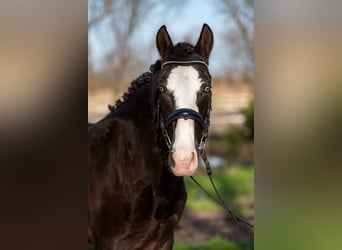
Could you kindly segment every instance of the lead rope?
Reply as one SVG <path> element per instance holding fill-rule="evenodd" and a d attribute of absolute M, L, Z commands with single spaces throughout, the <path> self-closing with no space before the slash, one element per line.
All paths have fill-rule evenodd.
<path fill-rule="evenodd" d="M 220 206 L 225 209 L 225 210 L 229 215 L 233 217 L 233 218 L 241 227 L 243 229 L 247 232 L 251 234 L 253 234 L 254 225 L 248 222 L 243 218 L 237 215 L 231 210 L 228 207 L 223 200 L 216 187 L 213 180 L 212 175 L 211 167 L 204 148 L 204 144 L 199 146 L 199 151 L 202 158 L 205 164 L 208 177 L 209 177 L 211 184 L 216 194 L 216 198 L 203 188 L 203 186 L 192 176 L 190 176 L 190 177 L 200 189 L 204 192 L 215 202 Z"/>
<path fill-rule="evenodd" d="M 199 188 L 205 193 L 216 203 L 224 209 L 241 227 L 243 229 L 250 234 L 253 234 L 254 225 L 248 222 L 243 218 L 239 216 L 235 215 L 233 211 L 229 209 L 225 202 L 224 202 L 217 189 L 212 177 L 212 172 L 209 160 L 208 160 L 205 149 L 205 141 L 208 136 L 208 129 L 210 124 L 211 96 L 210 97 L 209 106 L 207 111 L 207 115 L 205 121 L 206 125 L 202 135 L 198 149 L 204 163 L 205 163 L 206 171 L 212 186 L 216 194 L 216 198 L 206 190 L 204 188 L 193 176 L 189 176 Z"/>

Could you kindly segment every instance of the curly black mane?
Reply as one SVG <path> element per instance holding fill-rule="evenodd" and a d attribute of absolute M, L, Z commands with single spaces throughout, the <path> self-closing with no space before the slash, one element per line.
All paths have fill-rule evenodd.
<path fill-rule="evenodd" d="M 93 124 L 88 123 L 88 132 L 92 131 L 89 136 L 88 142 L 91 149 L 93 147 L 100 142 L 101 142 L 107 138 L 112 128 L 111 122 L 109 119 L 115 117 L 116 113 L 122 106 L 130 101 L 134 96 L 136 91 L 141 87 L 147 84 L 151 81 L 153 75 L 159 73 L 161 69 L 161 61 L 158 59 L 155 63 L 150 66 L 149 71 L 142 74 L 137 78 L 131 82 L 130 86 L 127 91 L 123 94 L 121 98 L 116 101 L 115 106 L 108 104 L 108 108 L 111 112 L 100 121 L 98 123 L 96 127 L 93 126 Z"/>
<path fill-rule="evenodd" d="M 121 98 L 116 101 L 115 106 L 108 104 L 108 109 L 112 112 L 113 112 L 120 108 L 123 104 L 128 103 L 133 96 L 134 96 L 136 91 L 142 86 L 148 83 L 149 83 L 152 78 L 152 75 L 155 74 L 159 73 L 161 69 L 161 61 L 157 60 L 155 63 L 150 66 L 150 72 L 146 72 L 142 74 L 137 78 L 131 82 L 130 86 L 127 91 L 123 94 Z"/>

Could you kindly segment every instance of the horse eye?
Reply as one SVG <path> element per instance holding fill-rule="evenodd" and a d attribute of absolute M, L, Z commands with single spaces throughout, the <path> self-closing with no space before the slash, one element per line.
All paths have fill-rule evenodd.
<path fill-rule="evenodd" d="M 210 86 L 207 86 L 204 88 L 204 92 L 209 93 L 211 89 L 211 87 Z"/>
<path fill-rule="evenodd" d="M 159 89 L 160 92 L 163 93 L 165 92 L 165 90 L 163 86 L 160 86 Z"/>

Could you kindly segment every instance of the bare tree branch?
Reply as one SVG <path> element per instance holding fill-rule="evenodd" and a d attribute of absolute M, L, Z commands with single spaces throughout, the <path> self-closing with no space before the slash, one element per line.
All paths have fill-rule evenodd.
<path fill-rule="evenodd" d="M 223 14 L 226 18 L 228 20 L 234 24 L 234 28 L 228 28 L 224 31 L 223 38 L 229 46 L 231 48 L 228 53 L 230 57 L 236 59 L 236 65 L 234 71 L 237 70 L 244 75 L 253 76 L 254 49 L 253 45 L 254 37 L 254 0 L 216 0 L 217 4 L 217 9 L 219 13 Z"/>
<path fill-rule="evenodd" d="M 139 26 L 139 25 L 143 23 L 144 19 L 158 3 L 158 0 L 91 0 L 88 6 L 89 11 L 88 30 L 96 31 L 98 36 L 105 38 L 109 43 L 105 45 L 111 49 L 106 56 L 106 68 L 104 70 L 108 76 L 108 81 L 113 81 L 115 76 L 115 80 L 116 86 L 120 85 L 128 74 L 128 71 L 131 61 L 133 46 L 131 42 L 132 37 Z M 102 29 L 91 29 L 96 26 Z"/>
<path fill-rule="evenodd" d="M 238 1 L 230 0 L 219 0 L 220 4 L 221 2 L 222 10 L 225 12 L 234 20 L 237 27 L 241 34 L 242 39 L 250 56 L 253 57 L 253 23 L 254 18 L 248 15 L 246 12 L 241 9 L 246 8 L 253 8 L 253 0 Z M 249 19 L 249 24 L 248 21 L 244 21 L 243 18 L 248 19 Z M 240 6 L 238 2 L 242 2 Z M 242 4 L 243 2 L 244 4 L 243 6 Z"/>
<path fill-rule="evenodd" d="M 120 83 L 125 84 L 132 68 L 136 68 L 139 64 L 138 53 L 132 61 L 133 53 L 136 49 L 137 43 L 133 44 L 132 39 L 137 29 L 144 23 L 147 16 L 158 6 L 163 7 L 159 10 L 161 15 L 170 14 L 170 10 L 175 9 L 183 4 L 186 0 L 172 0 L 168 1 L 152 0 L 89 0 L 88 5 L 88 31 L 91 36 L 96 34 L 97 40 L 101 40 L 106 51 L 104 67 L 101 72 L 95 72 L 93 73 L 101 75 L 101 79 L 106 79 L 108 86 L 112 84 L 119 89 L 121 88 Z M 92 68 L 91 61 L 89 67 Z"/>
<path fill-rule="evenodd" d="M 89 8 L 90 6 L 89 14 L 91 17 L 89 21 L 88 22 L 88 30 L 101 21 L 108 15 L 111 13 L 112 13 L 112 6 L 115 2 L 115 0 L 107 0 L 101 1 L 91 0 L 87 0 L 89 1 L 88 4 L 91 5 L 87 7 Z"/>

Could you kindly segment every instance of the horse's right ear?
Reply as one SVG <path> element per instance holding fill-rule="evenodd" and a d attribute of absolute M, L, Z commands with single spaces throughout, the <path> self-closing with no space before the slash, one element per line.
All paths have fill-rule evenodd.
<path fill-rule="evenodd" d="M 161 57 L 162 61 L 164 61 L 171 51 L 173 47 L 173 44 L 171 39 L 168 33 L 165 25 L 163 25 L 158 31 L 156 38 L 156 42 L 159 53 Z"/>

